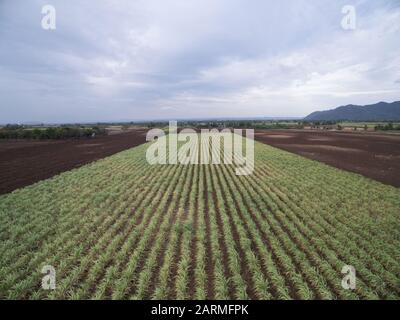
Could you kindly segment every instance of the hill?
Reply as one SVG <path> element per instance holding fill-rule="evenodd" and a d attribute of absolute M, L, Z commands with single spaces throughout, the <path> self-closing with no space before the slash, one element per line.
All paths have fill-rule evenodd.
<path fill-rule="evenodd" d="M 362 106 L 356 105 L 351 105 L 341 106 L 335 109 L 324 111 L 317 111 L 312 113 L 303 119 L 309 121 L 337 121 L 341 120 L 356 121 L 400 121 L 400 100 L 392 103 L 380 102 L 375 104 Z"/>

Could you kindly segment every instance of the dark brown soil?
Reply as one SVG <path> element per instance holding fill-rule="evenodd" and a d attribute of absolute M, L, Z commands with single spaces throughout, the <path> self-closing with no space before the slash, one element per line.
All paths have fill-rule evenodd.
<path fill-rule="evenodd" d="M 400 135 L 390 134 L 358 133 L 326 131 L 275 130 L 256 130 L 255 135 L 256 140 L 284 150 L 298 154 L 310 159 L 316 160 L 338 168 L 357 173 L 395 187 L 400 187 Z"/>
<path fill-rule="evenodd" d="M 42 141 L 20 140 L 0 140 L 0 194 L 5 194 L 17 189 L 51 177 L 58 174 L 86 164 L 136 146 L 146 142 L 146 129 L 134 129 L 124 133 L 85 139 L 67 140 L 50 140 Z"/>

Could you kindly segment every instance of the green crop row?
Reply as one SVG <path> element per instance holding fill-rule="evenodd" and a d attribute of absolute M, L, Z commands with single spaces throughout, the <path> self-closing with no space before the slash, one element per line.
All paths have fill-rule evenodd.
<path fill-rule="evenodd" d="M 400 299 L 400 190 L 359 176 L 264 145 L 255 143 L 255 171 L 247 176 L 236 176 L 235 164 L 205 165 L 148 165 L 145 156 L 148 144 L 128 150 L 0 197 L 0 299 L 373 299 Z M 56 269 L 56 290 L 46 290 L 41 287 L 42 269 L 47 264 Z M 342 288 L 342 268 L 351 264 L 356 270 L 356 288 L 352 290 Z M 199 150 L 201 146 L 193 143 L 192 147 Z"/>

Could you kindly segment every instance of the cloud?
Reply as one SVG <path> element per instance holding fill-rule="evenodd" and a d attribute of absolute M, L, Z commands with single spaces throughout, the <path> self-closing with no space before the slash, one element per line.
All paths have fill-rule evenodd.
<path fill-rule="evenodd" d="M 297 0 L 269 1 L 219 0 L 158 1 L 152 0 L 52 1 L 57 11 L 57 31 L 45 31 L 40 28 L 41 8 L 47 1 L 3 1 L 0 5 L 0 95 L 2 99 L 0 110 L 0 122 L 39 121 L 59 122 L 74 121 L 94 121 L 227 116 L 302 116 L 314 110 L 350 103 L 370 103 L 383 100 L 395 100 L 399 98 L 400 52 L 400 9 L 397 1 L 341 1 L 329 2 Z M 341 29 L 342 6 L 350 3 L 357 7 L 357 30 L 346 30 Z"/>

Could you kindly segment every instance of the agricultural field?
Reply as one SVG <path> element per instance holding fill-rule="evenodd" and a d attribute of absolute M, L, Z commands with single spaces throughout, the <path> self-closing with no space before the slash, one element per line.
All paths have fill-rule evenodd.
<path fill-rule="evenodd" d="M 255 171 L 249 176 L 236 176 L 233 165 L 149 165 L 145 156 L 147 143 L 26 187 L 0 197 L 0 299 L 328 299 L 400 299 L 400 189 L 256 142 L 255 147 Z M 347 290 L 341 286 L 344 265 L 353 265 L 357 273 L 357 289 Z M 54 266 L 56 273 L 56 290 L 41 289 L 42 269 L 46 265 Z"/>
<path fill-rule="evenodd" d="M 392 186 L 400 187 L 400 135 L 383 133 L 371 133 L 327 131 L 317 130 L 312 131 L 300 130 L 263 130 L 258 129 L 255 133 L 256 140 L 281 149 L 292 152 L 313 160 L 316 160 L 346 171 L 354 172 Z"/>
<path fill-rule="evenodd" d="M 41 141 L 23 139 L 15 140 L 0 140 L 0 194 L 8 193 L 16 189 L 27 186 L 38 181 L 50 178 L 57 174 L 73 169 L 124 150 L 141 144 L 146 141 L 146 131 L 142 128 L 135 128 L 121 132 L 93 138 L 53 140 L 39 140 Z"/>
<path fill-rule="evenodd" d="M 343 128 L 357 128 L 362 129 L 366 127 L 372 129 L 373 129 L 378 126 L 384 126 L 388 124 L 388 122 L 339 122 L 339 125 Z M 393 127 L 397 127 L 400 126 L 400 123 L 396 122 L 392 122 Z"/>

